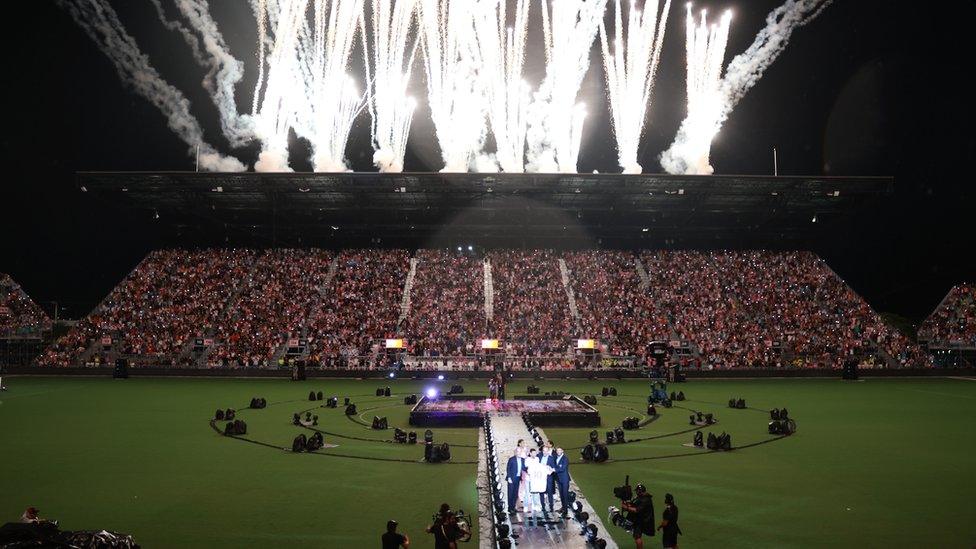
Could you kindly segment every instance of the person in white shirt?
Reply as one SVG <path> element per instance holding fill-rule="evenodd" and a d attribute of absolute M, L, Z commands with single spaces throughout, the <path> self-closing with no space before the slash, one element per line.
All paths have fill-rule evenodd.
<path fill-rule="evenodd" d="M 522 441 L 519 441 L 520 445 L 518 448 L 519 455 L 523 460 L 523 467 L 519 492 L 521 499 L 524 513 L 533 513 L 533 508 L 531 494 L 529 488 L 529 478 L 526 466 L 527 467 L 529 459 L 529 450 L 522 445 Z"/>
<path fill-rule="evenodd" d="M 539 461 L 538 452 L 535 448 L 529 451 L 529 458 L 526 463 L 526 469 L 531 499 L 530 509 L 529 513 L 533 513 L 533 517 L 537 517 L 534 512 L 541 511 L 545 514 L 541 499 L 547 490 L 549 475 L 554 472 L 553 468 Z"/>

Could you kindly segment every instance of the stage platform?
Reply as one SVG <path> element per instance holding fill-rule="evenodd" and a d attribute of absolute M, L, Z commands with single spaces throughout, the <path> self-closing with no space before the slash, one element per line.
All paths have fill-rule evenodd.
<path fill-rule="evenodd" d="M 411 426 L 428 427 L 434 426 L 445 427 L 481 427 L 485 413 L 526 414 L 533 423 L 540 426 L 583 427 L 596 427 L 601 425 L 598 411 L 573 394 L 560 397 L 536 395 L 520 395 L 512 399 L 500 401 L 488 399 L 484 396 L 470 396 L 452 395 L 433 398 L 422 397 L 410 412 L 409 422 Z"/>

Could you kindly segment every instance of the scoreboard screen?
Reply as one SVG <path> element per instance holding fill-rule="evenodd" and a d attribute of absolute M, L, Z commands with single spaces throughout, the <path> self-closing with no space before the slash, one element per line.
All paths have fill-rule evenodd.
<path fill-rule="evenodd" d="M 481 348 L 484 349 L 495 350 L 500 348 L 500 343 L 498 339 L 481 339 Z"/>

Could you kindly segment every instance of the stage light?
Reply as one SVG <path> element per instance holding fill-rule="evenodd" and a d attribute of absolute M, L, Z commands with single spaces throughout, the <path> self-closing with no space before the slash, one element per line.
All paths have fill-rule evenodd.
<path fill-rule="evenodd" d="M 458 246 L 457 249 L 458 252 L 461 252 L 462 251 L 462 247 L 460 246 Z"/>
<path fill-rule="evenodd" d="M 426 391 L 426 396 L 431 399 L 437 398 L 438 392 L 436 389 L 432 388 L 428 388 Z"/>
<path fill-rule="evenodd" d="M 472 245 L 468 245 L 468 251 L 473 251 L 473 247 Z"/>
<path fill-rule="evenodd" d="M 442 381 L 444 380 L 444 376 L 443 374 L 439 374 L 437 377 L 438 380 Z"/>
<path fill-rule="evenodd" d="M 395 374 L 394 372 L 390 372 L 388 375 L 388 377 L 392 379 L 395 378 Z"/>

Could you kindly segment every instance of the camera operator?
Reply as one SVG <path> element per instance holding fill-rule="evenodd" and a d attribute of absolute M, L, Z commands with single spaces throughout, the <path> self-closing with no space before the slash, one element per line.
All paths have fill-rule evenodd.
<path fill-rule="evenodd" d="M 434 523 L 425 530 L 434 535 L 435 542 L 434 549 L 457 549 L 457 542 L 465 537 L 470 537 L 470 533 L 459 526 L 457 518 L 453 511 L 448 510 L 442 513 Z"/>
<path fill-rule="evenodd" d="M 678 523 L 678 508 L 674 501 L 673 495 L 669 493 L 665 495 L 665 509 L 662 515 L 662 521 L 657 530 L 663 530 L 663 547 L 666 549 L 678 549 L 678 535 L 682 533 Z"/>
<path fill-rule="evenodd" d="M 651 536 L 655 536 L 654 521 L 654 513 L 652 496 L 646 492 L 646 488 L 642 483 L 638 483 L 635 488 L 636 497 L 630 502 L 622 501 L 621 508 L 633 514 L 632 520 L 634 524 L 632 533 L 635 540 L 635 544 L 638 549 L 643 549 L 643 535 Z"/>
<path fill-rule="evenodd" d="M 398 524 L 394 519 L 387 522 L 387 531 L 382 536 L 382 549 L 409 549 L 410 543 L 409 538 L 404 534 L 397 533 L 396 531 Z"/>

